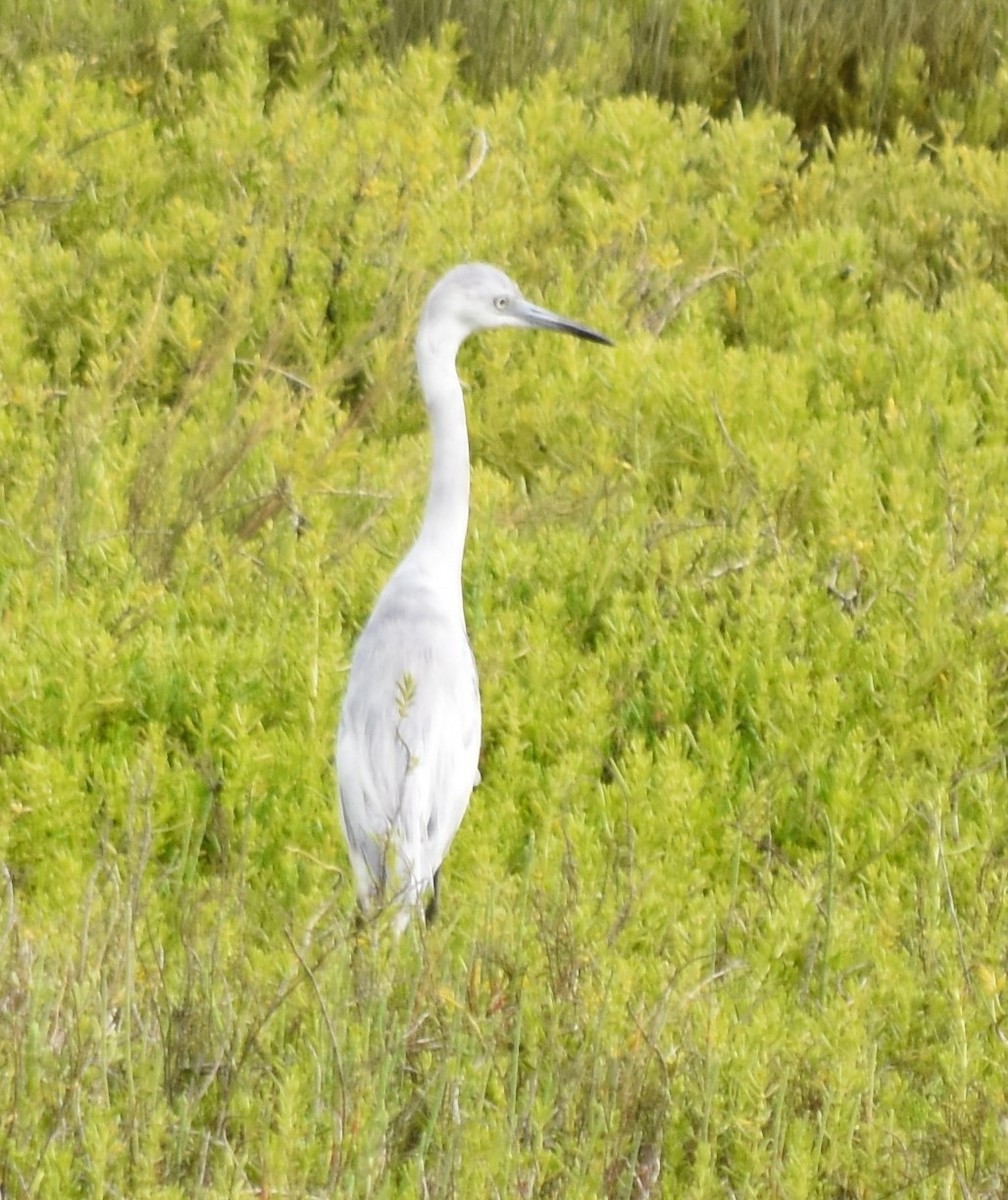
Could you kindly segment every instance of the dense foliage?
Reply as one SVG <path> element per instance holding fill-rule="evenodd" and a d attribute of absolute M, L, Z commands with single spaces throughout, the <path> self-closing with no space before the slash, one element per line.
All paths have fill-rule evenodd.
<path fill-rule="evenodd" d="M 997 1196 L 1006 1149 L 1008 598 L 1008 163 L 997 153 L 896 129 L 884 156 L 867 133 L 806 156 L 786 118 L 762 112 L 717 121 L 700 108 L 602 94 L 573 71 L 474 100 L 451 51 L 406 50 L 395 66 L 367 54 L 335 65 L 326 24 L 306 16 L 288 23 L 279 75 L 274 24 L 238 29 L 212 22 L 214 68 L 131 74 L 68 55 L 20 59 L 0 95 L 0 1106 L 0 1189 L 4 1196 L 132 1195 Z M 533 297 L 612 333 L 613 351 L 544 335 L 490 334 L 464 347 L 475 477 L 465 597 L 485 694 L 483 781 L 444 871 L 442 923 L 393 943 L 379 928 L 358 933 L 334 806 L 330 747 L 351 646 L 384 577 L 415 531 L 427 470 L 425 424 L 412 376 L 411 337 L 423 293 L 441 270 L 466 257 L 503 265 Z"/>
<path fill-rule="evenodd" d="M 679 104 L 696 103 L 720 117 L 766 104 L 789 115 L 806 146 L 856 128 L 885 143 L 903 120 L 930 137 L 954 136 L 1000 148 L 1008 141 L 1008 65 L 1005 61 L 1008 0 L 665 0 L 281 0 L 45 0 L 8 0 L 0 10 L 0 63 L 19 63 L 25 55 L 66 50 L 100 73 L 132 76 L 135 86 L 155 95 L 170 90 L 179 75 L 219 70 L 232 34 L 245 31 L 266 43 L 270 88 L 289 83 L 298 70 L 304 19 L 315 21 L 323 36 L 314 49 L 329 70 L 337 72 L 373 54 L 395 64 L 408 47 L 428 43 L 458 46 L 458 78 L 486 100 L 556 69 L 574 74 L 579 95 L 647 94 Z"/>

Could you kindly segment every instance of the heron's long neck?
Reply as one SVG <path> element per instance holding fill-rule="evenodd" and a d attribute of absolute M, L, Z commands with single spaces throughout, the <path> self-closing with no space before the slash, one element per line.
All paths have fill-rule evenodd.
<path fill-rule="evenodd" d="M 470 478 L 469 446 L 463 395 L 455 367 L 455 346 L 442 347 L 433 345 L 421 335 L 417 343 L 417 361 L 419 377 L 429 414 L 432 443 L 430 485 L 424 518 L 415 548 L 433 563 L 436 571 L 443 574 L 446 586 L 459 587 L 468 521 Z"/>

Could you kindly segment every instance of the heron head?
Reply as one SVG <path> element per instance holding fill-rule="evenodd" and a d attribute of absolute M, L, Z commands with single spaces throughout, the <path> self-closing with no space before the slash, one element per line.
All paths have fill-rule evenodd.
<path fill-rule="evenodd" d="M 429 293 L 421 323 L 434 338 L 451 338 L 457 345 L 471 334 L 482 330 L 504 327 L 519 327 L 554 330 L 603 344 L 612 344 L 608 337 L 588 327 L 533 304 L 524 298 L 516 284 L 499 269 L 484 263 L 468 263 L 456 267 L 443 276 Z"/>

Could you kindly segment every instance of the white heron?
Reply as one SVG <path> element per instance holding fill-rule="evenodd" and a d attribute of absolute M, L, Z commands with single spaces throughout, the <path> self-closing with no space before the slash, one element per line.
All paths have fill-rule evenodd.
<path fill-rule="evenodd" d="M 530 303 L 503 272 L 483 263 L 457 265 L 440 279 L 427 296 L 416 338 L 416 361 L 433 439 L 430 485 L 420 534 L 385 586 L 356 644 L 336 740 L 336 763 L 341 817 L 362 911 L 370 914 L 385 900 L 397 906 L 396 927 L 401 932 L 427 892 L 432 892 L 424 916 L 430 922 L 437 908 L 439 870 L 479 780 L 481 709 L 477 672 L 465 625 L 461 574 L 469 512 L 470 466 L 465 407 L 455 362 L 460 345 L 472 332 L 501 327 L 520 327 L 560 331 L 598 343 L 613 344 L 604 334 Z"/>

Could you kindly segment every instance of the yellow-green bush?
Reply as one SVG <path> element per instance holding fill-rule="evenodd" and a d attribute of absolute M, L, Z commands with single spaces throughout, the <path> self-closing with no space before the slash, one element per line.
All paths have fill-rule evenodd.
<path fill-rule="evenodd" d="M 327 87 L 333 77 L 375 55 L 396 65 L 410 46 L 457 47 L 459 82 L 485 100 L 537 81 L 553 70 L 573 74 L 583 96 L 647 94 L 677 104 L 697 103 L 720 116 L 765 105 L 787 113 L 807 145 L 858 129 L 886 143 L 904 121 L 933 138 L 961 137 L 973 144 L 1003 147 L 1008 129 L 1008 76 L 1003 53 L 1008 11 L 1005 0 L 889 0 L 883 6 L 868 0 L 829 4 L 807 0 L 559 0 L 387 0 L 205 0 L 201 3 L 88 0 L 9 0 L 0 14 L 0 68 L 17 70 L 23 58 L 67 51 L 100 74 L 120 79 L 127 91 L 161 113 L 186 105 L 187 80 L 220 70 L 236 35 L 249 35 L 264 47 L 267 65 L 266 100 L 288 87 Z"/>
<path fill-rule="evenodd" d="M 324 27 L 306 19 L 288 28 L 302 70 L 274 87 L 265 40 L 228 28 L 214 45 L 219 69 L 179 77 L 156 101 L 132 77 L 96 74 L 72 56 L 25 62 L 0 97 L 0 750 L 2 1191 L 14 1195 L 358 1194 L 769 1195 L 994 1194 L 1004 1154 L 1006 595 L 1006 163 L 989 151 L 923 145 L 906 129 L 885 156 L 857 137 L 805 163 L 787 120 L 761 112 L 724 121 L 639 98 L 587 99 L 563 73 L 481 103 L 466 95 L 454 57 L 428 49 L 328 73 Z M 397 945 L 358 937 L 333 801 L 330 749 L 351 645 L 386 574 L 415 531 L 427 467 L 423 413 L 412 378 L 411 337 L 426 287 L 464 257 L 499 262 L 535 297 L 613 333 L 614 350 L 498 333 L 462 350 L 475 468 L 465 593 L 486 707 L 483 780 L 444 871 L 444 922 Z"/>

